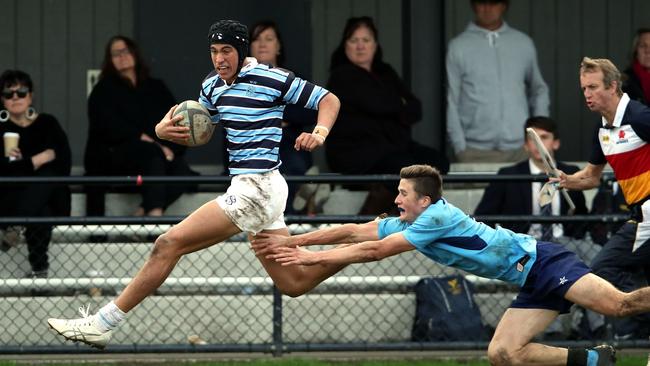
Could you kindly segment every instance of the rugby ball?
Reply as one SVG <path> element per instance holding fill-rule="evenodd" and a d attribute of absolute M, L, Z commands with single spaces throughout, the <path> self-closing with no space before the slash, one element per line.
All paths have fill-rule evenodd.
<path fill-rule="evenodd" d="M 212 122 L 208 110 L 198 102 L 193 100 L 188 100 L 181 103 L 175 110 L 173 114 L 173 117 L 180 115 L 184 118 L 177 122 L 176 125 L 189 127 L 190 138 L 186 145 L 190 146 L 198 146 L 207 143 L 211 138 L 215 128 L 215 126 Z"/>

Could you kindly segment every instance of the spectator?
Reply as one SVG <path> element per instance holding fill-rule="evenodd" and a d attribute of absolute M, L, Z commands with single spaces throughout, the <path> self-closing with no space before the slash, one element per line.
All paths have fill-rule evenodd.
<path fill-rule="evenodd" d="M 638 101 L 646 105 L 650 105 L 650 28 L 641 28 L 638 29 L 633 41 L 631 65 L 624 71 L 626 77 L 623 84 L 622 90 L 627 93 L 630 99 Z"/>
<path fill-rule="evenodd" d="M 539 194 L 543 184 L 539 182 L 504 181 L 490 183 L 483 195 L 475 211 L 476 215 L 496 214 L 507 215 L 539 215 L 541 211 L 539 200 Z M 497 174 L 543 174 L 545 169 L 542 159 L 533 141 L 526 137 L 526 128 L 533 128 L 537 133 L 552 157 L 561 145 L 556 123 L 552 119 L 545 117 L 532 117 L 526 121 L 523 129 L 524 141 L 524 149 L 528 155 L 528 159 L 511 166 L 501 168 Z M 585 228 L 581 224 L 554 224 L 549 231 L 552 236 L 544 239 L 550 240 L 559 238 L 563 236 L 574 237 L 584 237 Z M 502 226 L 516 232 L 529 234 L 537 239 L 542 239 L 542 225 L 526 223 L 503 223 Z M 561 194 L 555 194 L 551 204 L 551 214 L 555 216 L 567 214 L 569 206 Z M 577 191 L 570 191 L 569 194 L 576 207 L 575 214 L 587 214 L 584 193 Z M 563 171 L 573 173 L 580 169 L 576 166 L 557 161 L 557 167 Z"/>
<path fill-rule="evenodd" d="M 364 16 L 348 19 L 339 45 L 332 56 L 330 69 L 331 73 L 327 87 L 341 99 L 341 108 L 335 129 L 330 133 L 326 147 L 326 156 L 329 167 L 333 172 L 345 174 L 399 174 L 401 167 L 419 163 L 432 165 L 447 173 L 450 165 L 444 156 L 433 148 L 419 144 L 412 139 L 410 127 L 422 118 L 421 103 L 406 87 L 393 68 L 382 60 L 382 49 L 378 42 L 378 33 L 372 18 Z M 377 188 L 384 193 L 375 198 L 371 189 L 371 197 L 367 202 L 380 203 L 375 207 L 365 206 L 361 213 L 376 214 L 393 209 L 394 188 L 392 183 L 385 187 Z"/>
<path fill-rule="evenodd" d="M 317 112 L 299 105 L 287 104 L 284 109 L 282 125 L 282 132 L 283 136 L 279 147 L 282 164 L 279 169 L 283 175 L 304 175 L 313 163 L 311 152 L 304 150 L 297 151 L 294 147 L 295 140 L 302 132 L 311 132 L 316 123 Z M 281 35 L 277 24 L 271 21 L 260 21 L 250 28 L 250 38 L 251 42 L 250 51 L 251 56 L 256 58 L 259 63 L 282 68 L 284 67 L 285 53 Z M 305 207 L 305 200 L 299 200 L 303 205 L 294 205 L 294 199 L 299 188 L 300 184 L 288 183 L 289 191 L 285 213 L 290 214 L 300 213 Z"/>
<path fill-rule="evenodd" d="M 532 116 L 548 116 L 549 100 L 548 89 L 540 73 L 534 44 L 528 36 L 510 27 L 502 18 L 508 7 L 508 0 L 470 0 L 476 19 L 468 24 L 466 30 L 449 43 L 446 62 L 448 86 L 447 97 L 447 132 L 457 160 L 461 162 L 515 162 L 527 158 L 521 147 L 524 143 L 521 133 L 522 122 Z"/>
<path fill-rule="evenodd" d="M 17 70 L 7 70 L 0 77 L 1 96 L 3 109 L 0 113 L 0 135 L 10 132 L 19 134 L 18 146 L 10 150 L 0 161 L 0 175 L 7 176 L 49 177 L 70 175 L 71 165 L 71 152 L 66 134 L 55 117 L 44 113 L 37 113 L 32 106 L 33 96 L 33 82 L 27 73 Z M 39 216 L 70 216 L 70 189 L 66 186 L 47 184 L 25 184 L 18 186 L 3 186 L 0 192 L 0 216 L 34 217 Z M 24 234 L 28 249 L 28 258 L 31 268 L 25 277 L 34 278 L 47 278 L 49 268 L 48 249 L 53 229 L 51 225 L 33 224 L 24 226 Z M 23 230 L 21 227 L 6 227 L 1 248 L 5 252 L 17 244 Z M 1 143 L 5 152 L 4 139 Z"/>
<path fill-rule="evenodd" d="M 141 175 L 160 176 L 171 175 L 178 176 L 195 175 L 188 165 L 184 158 L 186 148 L 160 139 L 155 135 L 154 128 L 160 119 L 175 103 L 174 97 L 162 81 L 151 77 L 137 46 L 134 41 L 126 37 L 118 35 L 111 38 L 107 43 L 99 81 L 90 94 L 88 102 L 89 129 L 84 164 L 87 175 Z M 135 215 L 161 216 L 164 210 L 183 193 L 195 189 L 194 185 L 146 185 L 142 187 L 142 202 Z M 98 199 L 96 195 L 89 199 L 88 215 L 103 214 L 103 195 Z"/>

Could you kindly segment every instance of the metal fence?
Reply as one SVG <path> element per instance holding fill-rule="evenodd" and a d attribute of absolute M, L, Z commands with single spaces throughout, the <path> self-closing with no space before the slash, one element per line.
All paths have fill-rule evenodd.
<path fill-rule="evenodd" d="M 434 263 L 414 251 L 376 262 L 349 266 L 304 296 L 293 298 L 280 295 L 251 251 L 244 235 L 237 235 L 228 241 L 184 257 L 158 291 L 130 313 L 124 323 L 115 333 L 107 352 L 201 352 L 230 351 L 269 352 L 277 355 L 293 351 L 354 350 L 474 349 L 484 349 L 488 341 L 413 342 L 411 335 L 416 307 L 413 285 L 422 277 L 458 274 L 456 270 Z M 55 217 L 24 218 L 0 218 L 1 227 L 19 227 L 17 244 L 0 253 L 0 310 L 1 314 L 0 353 L 28 352 L 32 353 L 93 352 L 90 348 L 66 343 L 47 328 L 47 317 L 77 317 L 77 307 L 84 305 L 96 309 L 109 301 L 125 287 L 149 254 L 154 238 L 182 219 L 178 217 L 146 218 L 124 217 Z M 474 298 L 480 309 L 483 322 L 488 330 L 494 327 L 516 293 L 516 289 L 498 281 L 491 281 L 468 275 L 467 279 L 475 285 Z M 614 336 L 605 322 L 604 332 L 592 338 L 580 334 L 578 324 L 585 314 L 577 311 L 559 319 L 544 336 L 560 344 L 591 344 Z M 48 251 L 49 269 L 46 277 L 25 276 L 30 270 L 29 255 L 24 236 L 37 231 L 28 228 L 53 225 L 54 229 Z M 291 233 L 298 233 L 344 222 L 365 222 L 374 218 L 363 216 L 287 216 Z M 477 217 L 478 220 L 494 222 L 518 221 L 541 222 L 581 221 L 586 222 L 615 223 L 626 218 L 620 215 L 570 217 L 508 216 Z M 395 176 L 349 177 L 335 176 L 289 177 L 294 182 L 358 183 L 397 180 Z M 105 184 L 109 180 L 92 177 L 68 177 L 46 183 L 32 178 L 0 179 L 0 184 Z M 589 262 L 600 248 L 587 237 L 581 239 L 565 238 L 561 241 Z M 171 183 L 185 181 L 180 177 L 126 178 L 112 177 L 112 184 Z M 447 182 L 459 184 L 504 179 L 493 175 L 450 175 L 445 178 Z M 648 346 L 647 339 L 614 340 L 622 347 Z M 227 177 L 197 177 L 205 184 L 226 183 Z M 532 176 L 507 176 L 511 179 L 542 180 Z"/>

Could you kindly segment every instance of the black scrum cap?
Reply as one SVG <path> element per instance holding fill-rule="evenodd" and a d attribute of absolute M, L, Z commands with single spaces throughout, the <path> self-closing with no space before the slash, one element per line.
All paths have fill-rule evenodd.
<path fill-rule="evenodd" d="M 247 27 L 243 24 L 234 20 L 220 20 L 211 25 L 208 35 L 209 44 L 228 44 L 234 47 L 238 53 L 239 63 L 238 67 L 241 68 L 245 57 L 247 56 L 249 44 L 248 31 Z"/>

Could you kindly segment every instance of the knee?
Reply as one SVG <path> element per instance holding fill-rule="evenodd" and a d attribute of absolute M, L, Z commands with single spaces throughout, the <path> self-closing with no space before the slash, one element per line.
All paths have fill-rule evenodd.
<path fill-rule="evenodd" d="M 166 162 L 166 158 L 162 150 L 158 145 L 150 143 L 145 142 L 142 146 L 139 152 L 141 154 L 139 158 L 141 166 L 144 172 L 148 173 L 160 171 L 164 169 Z"/>
<path fill-rule="evenodd" d="M 487 354 L 490 365 L 495 366 L 501 366 L 512 365 L 510 356 L 507 348 L 500 344 L 490 343 Z"/>
<path fill-rule="evenodd" d="M 596 310 L 606 316 L 617 317 L 617 318 L 624 317 L 632 315 L 633 308 L 630 293 L 618 292 L 617 294 L 609 298 L 609 301 L 603 302 L 600 304 L 601 308 Z"/>
<path fill-rule="evenodd" d="M 302 291 L 302 290 L 293 286 L 286 286 L 276 285 L 276 286 L 281 293 L 292 298 L 296 298 L 306 293 L 306 291 Z"/>
<path fill-rule="evenodd" d="M 274 283 L 277 289 L 284 295 L 294 298 L 304 295 L 315 287 L 320 281 L 312 276 L 304 272 L 302 268 L 296 267 L 294 271 L 289 272 L 288 269 L 281 278 L 274 278 Z"/>
<path fill-rule="evenodd" d="M 313 286 L 308 286 L 307 281 L 302 281 L 298 278 L 294 278 L 290 281 L 282 281 L 285 283 L 274 282 L 274 284 L 279 291 L 284 295 L 294 298 L 296 298 L 303 295 L 313 288 Z"/>
<path fill-rule="evenodd" d="M 616 314 L 613 316 L 620 317 L 626 317 L 638 314 L 636 310 L 632 300 L 632 293 L 625 293 L 622 298 L 618 303 L 616 310 Z"/>
<path fill-rule="evenodd" d="M 151 255 L 152 258 L 176 258 L 181 256 L 182 254 L 178 248 L 180 248 L 180 238 L 171 231 L 161 235 L 155 240 L 153 249 Z"/>
<path fill-rule="evenodd" d="M 524 365 L 526 357 L 523 353 L 525 351 L 522 349 L 516 349 L 507 345 L 500 343 L 491 342 L 488 348 L 488 358 L 490 365 L 497 366 L 505 366 Z"/>

